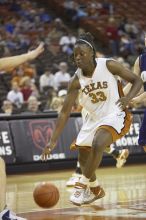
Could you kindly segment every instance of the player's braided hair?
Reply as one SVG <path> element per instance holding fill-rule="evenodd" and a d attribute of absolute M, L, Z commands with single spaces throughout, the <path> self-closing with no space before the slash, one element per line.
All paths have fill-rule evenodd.
<path fill-rule="evenodd" d="M 93 43 L 94 38 L 91 33 L 87 32 L 88 33 L 84 33 L 80 35 L 75 44 L 85 44 L 90 47 L 93 51 L 94 55 L 94 58 L 96 58 L 96 51 L 95 47 L 94 42 Z"/>
<path fill-rule="evenodd" d="M 91 33 L 87 32 L 88 33 L 84 33 L 80 35 L 78 39 L 77 39 L 75 44 L 84 44 L 90 47 L 93 51 L 93 58 L 95 61 L 96 55 L 96 51 L 95 46 L 93 40 L 94 38 Z M 72 54 L 69 59 L 70 62 L 74 63 L 74 55 Z"/>

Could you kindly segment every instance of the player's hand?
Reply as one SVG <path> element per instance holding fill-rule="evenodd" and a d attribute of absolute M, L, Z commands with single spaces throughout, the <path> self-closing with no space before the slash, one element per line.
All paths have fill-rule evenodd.
<path fill-rule="evenodd" d="M 33 50 L 28 52 L 29 59 L 32 60 L 38 57 L 44 50 L 44 44 L 42 41 L 37 48 Z"/>
<path fill-rule="evenodd" d="M 129 99 L 126 97 L 121 97 L 116 103 L 117 106 L 122 110 L 124 110 L 129 104 Z"/>
<path fill-rule="evenodd" d="M 47 147 L 46 145 L 42 153 L 41 157 L 42 161 L 47 161 L 47 159 L 53 149 L 54 149 L 55 145 L 52 145 L 48 143 Z"/>

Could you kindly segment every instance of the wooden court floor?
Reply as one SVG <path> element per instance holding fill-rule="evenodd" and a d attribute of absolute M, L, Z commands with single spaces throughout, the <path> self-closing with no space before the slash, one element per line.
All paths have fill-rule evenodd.
<path fill-rule="evenodd" d="M 43 173 L 37 173 L 21 175 L 9 175 L 7 181 L 7 203 L 9 207 L 22 216 L 30 220 L 146 220 L 146 164 L 142 165 L 135 166 L 126 166 L 120 169 L 114 167 L 110 168 L 99 168 L 97 171 L 97 175 L 100 183 L 103 187 L 106 193 L 105 197 L 91 204 L 93 205 L 77 207 L 71 204 L 68 200 L 70 194 L 73 188 L 68 188 L 65 186 L 66 182 L 73 172 L 74 171 L 60 171 L 58 172 L 50 171 Z M 33 190 L 37 183 L 47 181 L 54 183 L 58 188 L 60 192 L 60 199 L 57 205 L 50 209 L 42 209 L 36 205 L 33 199 Z"/>

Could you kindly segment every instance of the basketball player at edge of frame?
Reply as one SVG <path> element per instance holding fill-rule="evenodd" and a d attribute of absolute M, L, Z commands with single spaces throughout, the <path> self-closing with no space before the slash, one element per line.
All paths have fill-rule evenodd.
<path fill-rule="evenodd" d="M 139 93 L 136 97 L 132 99 L 131 103 L 135 104 L 138 103 L 143 103 L 143 100 L 146 99 L 146 36 L 145 34 L 144 41 L 144 46 L 145 44 L 144 50 L 137 58 L 134 64 L 134 68 L 133 72 L 137 75 L 140 76 L 143 81 L 143 86 Z M 139 135 L 138 144 L 143 147 L 143 148 L 146 153 L 146 110 L 145 108 L 144 115 L 140 129 Z M 130 88 L 131 88 L 131 84 L 129 83 L 125 86 L 124 91 L 125 95 L 126 94 L 128 93 Z"/>
<path fill-rule="evenodd" d="M 130 100 L 134 98 L 142 87 L 142 81 L 140 77 L 134 74 L 129 70 L 124 68 L 120 63 L 112 59 L 101 58 L 97 58 L 92 36 L 90 33 L 83 33 L 76 41 L 73 51 L 74 59 L 77 69 L 70 82 L 67 94 L 61 111 L 58 117 L 54 131 L 48 144 L 44 149 L 42 155 L 42 160 L 46 160 L 51 151 L 55 148 L 58 139 L 69 117 L 73 105 L 79 94 L 79 103 L 88 112 L 75 142 L 70 146 L 73 148 L 78 148 L 79 152 L 79 161 L 82 171 L 82 175 L 78 182 L 75 185 L 73 192 L 70 197 L 70 202 L 79 206 L 85 204 L 89 204 L 105 195 L 104 191 L 97 180 L 95 172 L 97 167 L 99 166 L 102 159 L 103 153 L 107 147 L 123 136 L 129 131 L 131 123 L 131 115 L 128 111 L 127 107 L 129 104 Z M 125 97 L 121 89 L 120 77 L 131 83 L 132 87 Z"/>
<path fill-rule="evenodd" d="M 25 62 L 27 62 L 33 60 L 39 56 L 44 50 L 44 43 L 40 43 L 40 45 L 35 49 L 24 54 L 13 56 L 10 57 L 0 58 L 0 70 L 3 71 L 9 71 L 16 67 L 17 67 Z M 5 163 L 1 156 L 0 159 L 0 220 L 25 220 L 27 219 L 18 216 L 13 212 L 8 209 L 6 205 L 6 178 Z"/>

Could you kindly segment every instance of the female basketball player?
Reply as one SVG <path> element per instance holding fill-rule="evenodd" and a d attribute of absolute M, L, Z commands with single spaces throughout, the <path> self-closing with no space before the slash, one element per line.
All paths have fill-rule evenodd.
<path fill-rule="evenodd" d="M 42 158 L 44 161 L 56 145 L 57 140 L 66 123 L 71 111 L 71 109 L 78 95 L 80 103 L 87 112 L 83 125 L 78 135 L 75 143 L 70 147 L 79 149 L 79 160 L 83 174 L 79 181 L 75 184 L 74 190 L 70 198 L 71 202 L 76 205 L 88 204 L 104 196 L 104 192 L 96 179 L 95 170 L 100 164 L 105 148 L 109 146 L 128 132 L 131 122 L 131 116 L 126 108 L 131 99 L 136 96 L 142 85 L 142 80 L 137 76 L 127 69 L 126 69 L 119 63 L 111 59 L 101 58 L 95 59 L 95 51 L 92 36 L 90 33 L 85 33 L 79 37 L 74 46 L 74 59 L 77 66 L 77 70 L 71 80 L 66 98 L 64 104 L 57 121 L 56 126 L 50 141 L 43 151 Z M 124 97 L 121 92 L 119 79 L 120 77 L 126 80 L 132 84 L 132 86 L 128 94 Z M 94 187 L 95 191 L 91 190 L 90 186 Z"/>
<path fill-rule="evenodd" d="M 24 220 L 26 219 L 17 216 L 6 207 L 6 177 L 5 164 L 4 160 L 0 157 L 0 220 Z M 29 52 L 28 53 L 16 56 L 3 58 L 0 59 L 0 70 L 8 71 L 12 69 L 25 62 L 30 61 L 34 59 L 40 55 L 43 51 L 44 50 L 43 43 L 41 43 L 36 49 Z"/>

